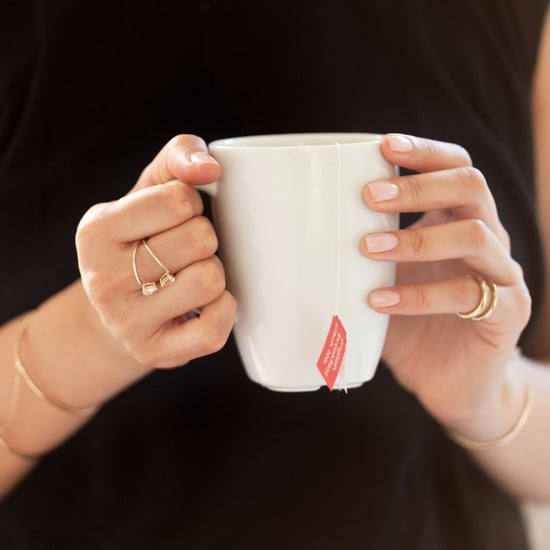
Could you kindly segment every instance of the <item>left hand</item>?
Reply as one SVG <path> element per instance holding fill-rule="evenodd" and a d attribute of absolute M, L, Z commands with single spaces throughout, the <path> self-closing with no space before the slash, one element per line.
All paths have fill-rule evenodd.
<path fill-rule="evenodd" d="M 382 357 L 401 385 L 415 394 L 430 414 L 447 426 L 460 428 L 498 410 L 507 374 L 507 369 L 519 337 L 530 316 L 530 298 L 520 267 L 511 257 L 509 238 L 499 219 L 495 203 L 483 175 L 473 167 L 469 154 L 457 145 L 394 134 L 384 137 L 380 149 L 389 162 L 416 171 L 416 175 L 396 177 L 383 182 L 371 182 L 365 187 L 364 200 L 369 209 L 384 212 L 425 212 L 417 223 L 408 228 L 385 234 L 367 235 L 361 246 L 364 254 L 374 260 L 398 262 L 396 286 L 371 292 L 369 305 L 378 311 L 392 315 Z M 455 314 L 472 311 L 480 301 L 480 286 L 471 274 L 497 284 L 498 304 L 493 314 L 481 321 L 465 320 Z"/>

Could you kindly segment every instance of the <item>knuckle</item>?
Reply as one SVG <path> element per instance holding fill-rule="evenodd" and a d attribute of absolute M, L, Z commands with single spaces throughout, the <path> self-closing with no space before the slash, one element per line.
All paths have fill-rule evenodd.
<path fill-rule="evenodd" d="M 430 163 L 442 158 L 442 154 L 448 157 L 452 166 L 472 166 L 472 160 L 470 155 L 466 149 L 460 145 L 453 143 L 444 142 L 428 139 L 426 139 L 421 141 L 420 149 L 424 162 Z"/>
<path fill-rule="evenodd" d="M 439 155 L 439 151 L 438 146 L 435 141 L 429 140 L 424 140 L 422 144 L 423 155 L 427 161 L 435 158 Z"/>
<path fill-rule="evenodd" d="M 230 319 L 229 324 L 230 328 L 231 328 L 235 319 L 237 311 L 237 302 L 234 296 L 230 292 L 226 290 L 224 294 L 225 301 L 227 305 L 227 308 L 230 313 Z"/>
<path fill-rule="evenodd" d="M 510 253 L 511 251 L 512 244 L 510 235 L 503 225 L 499 223 L 499 228 L 498 228 L 500 236 L 500 239 L 504 246 L 506 250 Z"/>
<path fill-rule="evenodd" d="M 225 276 L 223 268 L 220 261 L 214 257 L 213 258 L 202 263 L 197 277 L 196 288 L 195 288 L 197 295 L 203 299 L 201 300 L 209 301 L 222 294 L 225 289 Z"/>
<path fill-rule="evenodd" d="M 466 182 L 469 187 L 470 193 L 477 193 L 475 194 L 485 193 L 488 191 L 488 187 L 486 179 L 483 173 L 479 169 L 472 166 L 464 166 L 456 169 L 459 176 Z"/>
<path fill-rule="evenodd" d="M 78 223 L 75 236 L 75 242 L 78 249 L 88 246 L 96 239 L 98 234 L 102 231 L 102 224 L 105 211 L 107 207 L 107 203 L 100 203 L 94 205 L 86 211 Z"/>
<path fill-rule="evenodd" d="M 200 258 L 208 258 L 214 254 L 218 247 L 218 240 L 212 223 L 206 218 L 202 216 L 193 218 L 190 235 L 191 242 L 190 245 L 196 255 Z"/>
<path fill-rule="evenodd" d="M 514 273 L 514 277 L 519 281 L 523 281 L 521 282 L 524 283 L 524 272 L 523 268 L 520 263 L 515 260 L 512 260 L 512 269 Z"/>
<path fill-rule="evenodd" d="M 220 351 L 225 345 L 228 339 L 229 331 L 224 328 L 220 327 L 212 331 L 212 338 L 211 345 L 213 352 Z"/>
<path fill-rule="evenodd" d="M 208 331 L 205 332 L 201 342 L 201 354 L 205 355 L 219 351 L 223 348 L 227 340 L 230 331 L 223 325 L 218 324 L 214 326 L 210 326 Z"/>
<path fill-rule="evenodd" d="M 458 307 L 458 311 L 464 311 L 471 310 L 475 304 L 477 304 L 479 300 L 479 296 L 480 292 L 478 283 L 471 276 L 466 278 L 462 278 L 454 287 L 454 296 L 455 302 Z"/>
<path fill-rule="evenodd" d="M 423 251 L 426 247 L 426 239 L 424 233 L 419 229 L 410 228 L 407 232 L 409 245 L 413 253 L 417 254 Z"/>
<path fill-rule="evenodd" d="M 179 182 L 175 184 L 163 186 L 163 192 L 160 197 L 160 201 L 159 208 L 164 215 L 171 217 L 168 219 L 173 219 L 176 223 L 185 221 L 193 217 L 194 213 L 194 205 L 197 201 L 197 196 L 199 201 L 201 200 L 196 190 L 185 184 Z"/>
<path fill-rule="evenodd" d="M 523 315 L 526 321 L 530 318 L 532 310 L 532 298 L 524 278 L 524 272 L 521 264 L 514 260 L 513 263 L 513 269 L 515 272 L 514 276 L 519 283 L 519 288 L 516 299 L 517 303 L 516 310 L 519 315 Z"/>
<path fill-rule="evenodd" d="M 236 301 L 230 293 L 225 291 L 223 295 L 216 303 L 218 314 L 216 318 L 211 318 L 211 320 L 198 334 L 194 344 L 194 356 L 202 356 L 217 352 L 224 347 L 229 337 L 235 319 L 237 307 Z"/>
<path fill-rule="evenodd" d="M 423 310 L 429 307 L 429 300 L 428 295 L 425 290 L 423 286 L 419 285 L 416 285 L 413 290 L 413 303 L 414 307 L 420 310 Z"/>
<path fill-rule="evenodd" d="M 517 309 L 523 317 L 525 325 L 531 316 L 532 310 L 532 298 L 530 293 L 526 285 L 522 285 L 521 289 L 518 295 L 518 304 Z"/>
<path fill-rule="evenodd" d="M 489 244 L 491 240 L 491 232 L 488 226 L 480 219 L 467 220 L 465 231 L 467 239 L 472 246 L 477 249 L 482 248 L 486 248 Z"/>
<path fill-rule="evenodd" d="M 413 175 L 409 176 L 405 176 L 402 181 L 403 181 L 403 187 L 409 197 L 409 200 L 413 203 L 417 203 L 422 201 L 423 195 L 423 191 L 422 187 L 419 182 L 418 178 Z"/>

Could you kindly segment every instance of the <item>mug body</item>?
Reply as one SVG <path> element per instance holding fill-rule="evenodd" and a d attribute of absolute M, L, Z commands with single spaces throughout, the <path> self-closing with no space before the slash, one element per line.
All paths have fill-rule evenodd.
<path fill-rule="evenodd" d="M 372 289 L 394 284 L 395 264 L 368 260 L 359 252 L 359 242 L 366 233 L 395 230 L 398 226 L 398 215 L 373 212 L 362 203 L 362 189 L 367 182 L 394 176 L 397 170 L 380 155 L 380 136 L 371 134 L 329 133 L 325 134 L 289 134 L 243 137 L 215 141 L 208 147 L 223 169 L 222 177 L 212 188 L 214 221 L 220 242 L 220 255 L 226 270 L 228 290 L 238 299 L 238 313 L 233 333 L 246 370 L 252 380 L 273 390 L 286 391 L 312 391 L 324 385 L 344 389 L 361 385 L 372 377 L 378 364 L 387 329 L 388 317 L 367 307 L 367 295 Z"/>

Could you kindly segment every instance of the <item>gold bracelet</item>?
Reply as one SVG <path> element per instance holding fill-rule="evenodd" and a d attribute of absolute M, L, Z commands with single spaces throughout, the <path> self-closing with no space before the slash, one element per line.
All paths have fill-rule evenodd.
<path fill-rule="evenodd" d="M 2 435 L 0 435 L 0 447 L 5 449 L 12 454 L 24 460 L 29 461 L 33 461 L 38 460 L 42 457 L 39 455 L 29 455 L 21 452 L 15 449 L 6 441 Z"/>
<path fill-rule="evenodd" d="M 53 397 L 43 392 L 34 381 L 25 367 L 21 359 L 20 352 L 21 342 L 28 325 L 31 315 L 27 315 L 20 324 L 18 332 L 15 339 L 13 352 L 14 358 L 14 365 L 16 370 L 23 379 L 27 385 L 35 395 L 57 408 L 68 413 L 80 416 L 87 416 L 92 415 L 99 407 L 93 406 L 82 408 L 76 408 L 65 404 Z"/>
<path fill-rule="evenodd" d="M 531 386 L 530 385 L 527 389 L 522 409 L 520 415 L 512 427 L 506 433 L 499 437 L 488 441 L 478 441 L 470 439 L 453 430 L 447 430 L 448 437 L 456 443 L 465 448 L 471 450 L 487 450 L 500 447 L 510 442 L 520 433 L 528 418 L 532 409 L 533 399 Z"/>

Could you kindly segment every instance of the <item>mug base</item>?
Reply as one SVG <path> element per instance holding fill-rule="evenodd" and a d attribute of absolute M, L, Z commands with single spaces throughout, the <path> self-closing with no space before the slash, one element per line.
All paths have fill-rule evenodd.
<path fill-rule="evenodd" d="M 291 393 L 310 392 L 317 391 L 323 387 L 327 387 L 326 385 L 304 386 L 275 386 L 262 384 L 265 388 L 272 391 L 281 392 Z M 335 385 L 333 389 L 338 391 L 356 388 L 362 386 L 365 382 L 354 382 L 346 384 L 346 388 Z"/>

